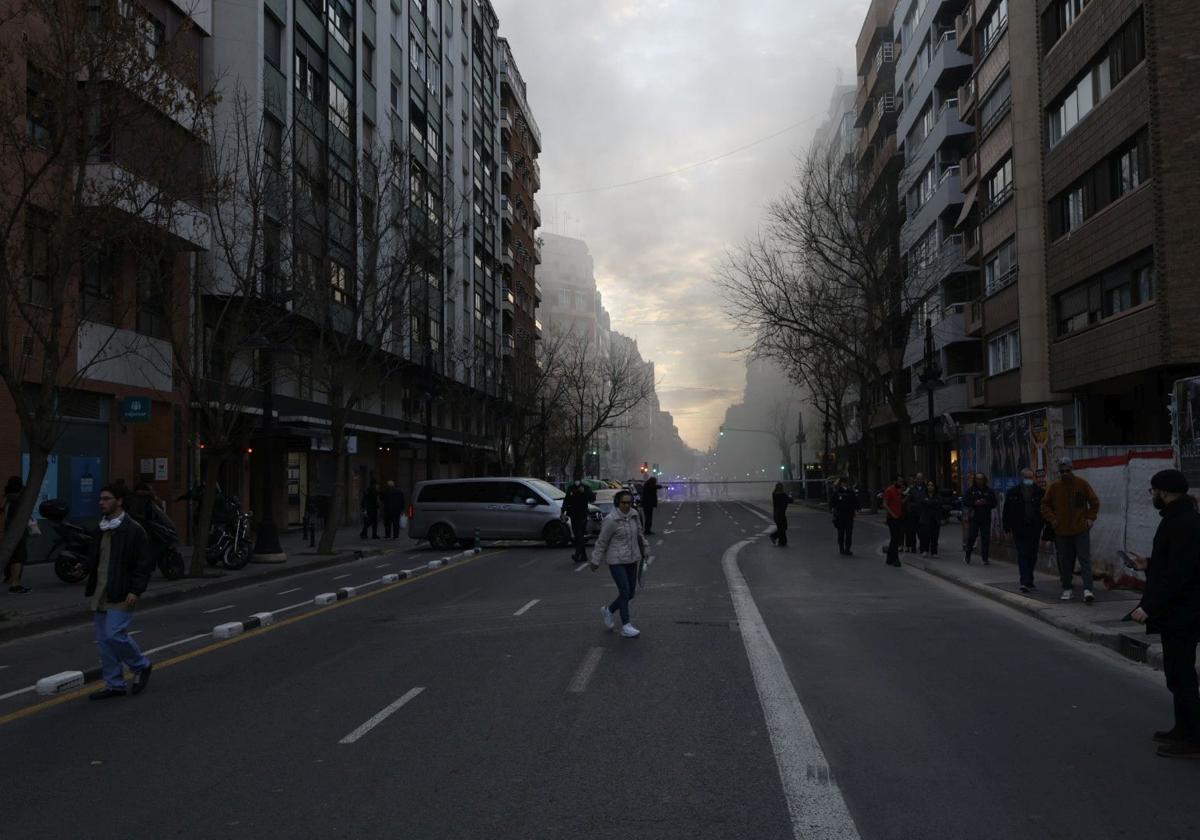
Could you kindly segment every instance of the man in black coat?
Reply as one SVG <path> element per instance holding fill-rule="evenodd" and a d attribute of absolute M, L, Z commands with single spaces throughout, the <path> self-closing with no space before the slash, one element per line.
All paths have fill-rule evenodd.
<path fill-rule="evenodd" d="M 645 527 L 643 532 L 647 535 L 652 535 L 653 515 L 658 503 L 658 483 L 655 476 L 651 475 L 644 483 L 641 492 L 641 506 Z"/>
<path fill-rule="evenodd" d="M 362 528 L 360 534 L 360 539 L 367 539 L 369 529 L 371 538 L 378 539 L 378 527 L 380 499 L 377 482 L 372 478 L 363 493 L 361 501 L 362 513 Z"/>
<path fill-rule="evenodd" d="M 586 552 L 587 518 L 589 514 L 589 505 L 595 501 L 596 497 L 594 491 L 584 483 L 582 479 L 576 479 L 567 490 L 563 503 L 563 509 L 570 519 L 574 540 L 573 562 L 585 562 L 587 558 Z"/>
<path fill-rule="evenodd" d="M 1174 701 L 1175 726 L 1171 729 L 1154 733 L 1159 756 L 1200 759 L 1200 688 L 1195 667 L 1197 646 L 1200 641 L 1200 513 L 1187 493 L 1189 488 L 1185 476 L 1178 470 L 1170 469 L 1157 472 L 1151 480 L 1152 501 L 1162 517 L 1154 537 L 1152 554 L 1148 559 L 1131 553 L 1130 558 L 1135 567 L 1146 571 L 1146 585 L 1140 605 L 1129 615 L 1132 619 L 1146 625 L 1148 634 L 1158 633 L 1162 637 L 1164 676 Z"/>
<path fill-rule="evenodd" d="M 126 490 L 123 485 L 107 485 L 99 491 L 99 504 L 103 517 L 92 537 L 88 561 L 89 572 L 85 592 L 94 615 L 95 638 L 101 654 L 105 688 L 90 694 L 92 701 L 125 696 L 127 688 L 123 671 L 126 665 L 134 675 L 132 690 L 135 695 L 141 693 L 147 684 L 153 666 L 128 632 L 136 605 L 147 587 L 153 567 L 149 538 L 144 530 L 124 509 Z"/>
<path fill-rule="evenodd" d="M 405 496 L 402 490 L 396 487 L 394 481 L 390 480 L 386 482 L 385 489 L 382 494 L 382 505 L 386 539 L 394 539 L 400 537 L 400 521 L 404 511 L 405 503 Z"/>
<path fill-rule="evenodd" d="M 859 508 L 857 496 L 854 490 L 848 487 L 845 479 L 838 479 L 830 499 L 830 506 L 833 516 L 833 523 L 837 531 L 839 553 L 844 556 L 852 556 L 851 548 L 855 516 Z"/>
<path fill-rule="evenodd" d="M 1020 590 L 1025 593 L 1035 589 L 1033 574 L 1036 566 L 1040 541 L 1045 523 L 1041 514 L 1041 505 L 1045 492 L 1036 482 L 1033 471 L 1027 468 L 1021 471 L 1021 485 L 1006 492 L 1002 512 L 1002 522 L 1005 532 L 1011 535 L 1017 552 Z"/>

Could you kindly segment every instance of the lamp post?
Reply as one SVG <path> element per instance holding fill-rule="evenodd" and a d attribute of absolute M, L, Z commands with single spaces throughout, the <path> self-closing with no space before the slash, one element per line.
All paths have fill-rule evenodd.
<path fill-rule="evenodd" d="M 925 349 L 924 368 L 921 378 L 921 387 L 926 391 L 927 401 L 927 430 L 926 435 L 927 475 L 931 481 L 937 481 L 937 461 L 934 438 L 936 425 L 934 412 L 935 390 L 943 384 L 941 380 L 942 372 L 935 355 L 932 325 L 932 320 L 928 317 L 925 322 Z"/>

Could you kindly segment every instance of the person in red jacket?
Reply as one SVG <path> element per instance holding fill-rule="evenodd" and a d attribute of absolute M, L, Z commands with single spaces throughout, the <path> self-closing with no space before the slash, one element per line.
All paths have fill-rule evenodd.
<path fill-rule="evenodd" d="M 889 531 L 890 538 L 887 550 L 887 564 L 893 566 L 902 566 L 899 557 L 899 549 L 904 537 L 904 506 L 905 484 L 903 477 L 897 477 L 894 483 L 884 490 L 883 498 L 886 520 Z"/>

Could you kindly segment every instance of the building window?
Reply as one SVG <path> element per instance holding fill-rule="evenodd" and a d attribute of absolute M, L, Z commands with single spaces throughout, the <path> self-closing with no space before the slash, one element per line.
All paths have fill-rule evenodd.
<path fill-rule="evenodd" d="M 988 340 L 988 347 L 989 375 L 994 376 L 1020 367 L 1019 329 L 1015 327 Z"/>
<path fill-rule="evenodd" d="M 982 34 L 982 51 L 985 56 L 996 44 L 1007 27 L 1008 19 L 1008 0 L 999 0 L 988 14 L 984 16 L 980 30 Z"/>
<path fill-rule="evenodd" d="M 362 41 L 362 66 L 363 78 L 374 85 L 374 74 L 375 50 L 364 34 Z"/>
<path fill-rule="evenodd" d="M 352 195 L 352 188 L 350 182 L 340 174 L 332 173 L 330 177 L 330 198 L 332 211 L 342 219 L 347 220 L 351 219 Z"/>
<path fill-rule="evenodd" d="M 1132 308 L 1152 301 L 1155 296 L 1155 276 L 1152 251 L 1148 250 L 1058 295 L 1054 298 L 1057 336 L 1062 337 L 1078 331 Z"/>
<path fill-rule="evenodd" d="M 295 53 L 294 84 L 296 91 L 314 105 L 321 105 L 322 76 L 310 57 L 307 50 L 298 48 Z"/>
<path fill-rule="evenodd" d="M 42 73 L 28 64 L 26 79 L 26 118 L 27 128 L 26 133 L 29 140 L 41 146 L 49 146 L 53 136 L 53 104 L 46 90 L 46 80 Z"/>
<path fill-rule="evenodd" d="M 329 32 L 334 41 L 349 55 L 353 57 L 353 46 L 354 26 L 351 14 L 342 7 L 339 0 L 327 0 L 327 16 L 329 24 Z"/>
<path fill-rule="evenodd" d="M 1048 234 L 1052 241 L 1072 232 L 1114 201 L 1140 186 L 1150 177 L 1150 165 L 1147 129 L 1143 130 L 1089 170 L 1061 194 L 1050 200 L 1047 210 Z"/>
<path fill-rule="evenodd" d="M 263 131 L 264 157 L 267 166 L 277 172 L 282 171 L 282 149 L 283 127 L 279 121 L 268 115 L 264 115 Z"/>
<path fill-rule="evenodd" d="M 1088 4 L 1090 0 L 1055 0 L 1042 15 L 1044 48 L 1047 52 L 1075 22 Z"/>
<path fill-rule="evenodd" d="M 1014 189 L 1013 174 L 1013 161 L 1010 155 L 1006 160 L 995 169 L 985 180 L 985 202 L 983 208 L 983 213 L 985 217 L 991 213 L 1010 197 Z"/>
<path fill-rule="evenodd" d="M 264 10 L 264 57 L 267 62 L 277 69 L 282 70 L 282 56 L 284 36 L 284 28 L 282 23 L 268 11 Z"/>
<path fill-rule="evenodd" d="M 346 137 L 351 137 L 351 105 L 349 96 L 344 92 L 336 81 L 331 77 L 329 84 L 329 118 L 334 127 Z"/>
<path fill-rule="evenodd" d="M 136 331 L 143 335 L 159 338 L 167 337 L 164 299 L 172 281 L 172 264 L 170 259 L 164 259 L 140 266 L 137 279 Z"/>
<path fill-rule="evenodd" d="M 986 135 L 998 124 L 1003 115 L 1008 112 L 1011 104 L 1011 78 L 1006 72 L 1002 79 L 994 84 L 983 100 L 980 110 L 980 116 L 981 134 Z"/>
<path fill-rule="evenodd" d="M 1015 238 L 1011 238 L 984 259 L 985 294 L 990 295 L 1009 285 L 1017 277 L 1017 264 L 1015 244 Z"/>
<path fill-rule="evenodd" d="M 51 304 L 50 249 L 51 226 L 49 219 L 41 213 L 32 211 L 28 212 L 24 235 L 24 253 L 25 299 L 28 303 L 41 306 L 47 306 Z"/>
<path fill-rule="evenodd" d="M 1140 8 L 1096 57 L 1082 77 L 1067 89 L 1050 108 L 1047 115 L 1049 145 L 1055 146 L 1126 76 L 1145 58 L 1143 16 Z"/>
<path fill-rule="evenodd" d="M 331 297 L 334 303 L 353 308 L 355 302 L 350 277 L 350 273 L 347 267 L 331 260 L 329 268 L 329 278 Z"/>
<path fill-rule="evenodd" d="M 109 254 L 100 254 L 91 259 L 84 265 L 81 278 L 81 316 L 84 320 L 107 324 L 113 324 L 113 281 L 114 261 Z"/>

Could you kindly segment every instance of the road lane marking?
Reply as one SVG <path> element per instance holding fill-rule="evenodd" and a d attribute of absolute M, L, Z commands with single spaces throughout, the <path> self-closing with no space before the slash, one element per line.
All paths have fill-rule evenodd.
<path fill-rule="evenodd" d="M 4 665 L 0 665 L 0 670 L 4 670 L 11 666 Z"/>
<path fill-rule="evenodd" d="M 331 579 L 334 580 L 339 580 L 344 579 L 350 577 L 354 573 L 348 573 L 336 576 Z"/>
<path fill-rule="evenodd" d="M 585 691 L 588 682 L 596 669 L 604 651 L 602 647 L 591 647 L 567 688 L 569 693 L 581 693 Z"/>
<path fill-rule="evenodd" d="M 366 721 L 352 732 L 340 740 L 339 744 L 352 744 L 391 715 L 424 691 L 424 687 L 416 687 Z"/>
<path fill-rule="evenodd" d="M 392 565 L 391 563 L 386 563 L 375 566 L 375 569 L 381 569 L 386 568 Z"/>
<path fill-rule="evenodd" d="M 238 605 L 235 604 L 232 604 L 204 611 L 201 613 L 206 615 L 215 613 L 234 608 Z"/>
<path fill-rule="evenodd" d="M 859 834 L 777 648 L 738 566 L 738 553 L 752 541 L 744 540 L 729 547 L 722 556 L 722 564 L 764 716 L 796 840 L 807 838 L 830 838 L 834 840 L 858 840 Z"/>
<path fill-rule="evenodd" d="M 496 557 L 503 555 L 504 550 L 492 554 L 471 556 L 452 566 L 443 567 L 418 577 L 401 580 L 355 598 L 342 600 L 255 630 L 190 651 L 156 663 L 157 670 L 184 663 L 193 659 L 283 628 L 288 626 L 392 591 L 460 567 L 482 556 Z M 81 699 L 93 691 L 98 682 L 94 681 L 78 689 L 0 716 L 0 727 L 65 703 Z M 0 700 L 35 690 L 36 686 L 30 686 L 5 695 L 0 695 Z M 312 600 L 286 608 L 273 610 L 275 614 L 302 606 L 312 606 Z"/>
<path fill-rule="evenodd" d="M 143 632 L 142 630 L 133 630 L 135 631 L 130 631 L 126 634 L 131 637 L 139 634 Z"/>
<path fill-rule="evenodd" d="M 533 599 L 527 603 L 519 609 L 512 615 L 516 616 L 521 616 L 535 605 L 539 603 L 540 599 Z"/>
<path fill-rule="evenodd" d="M 26 693 L 34 691 L 36 688 L 35 684 L 24 688 L 13 691 L 0 695 L 0 700 L 4 700 Z"/>
<path fill-rule="evenodd" d="M 587 562 L 583 562 L 578 565 L 574 570 L 575 572 L 579 572 L 580 571 L 588 565 L 588 563 Z"/>
<path fill-rule="evenodd" d="M 295 592 L 301 591 L 302 587 L 298 587 L 289 589 L 275 594 L 278 596 L 282 596 L 294 593 Z"/>
<path fill-rule="evenodd" d="M 663 543 L 664 542 L 663 539 L 659 539 L 656 543 L 657 546 L 661 546 Z"/>
<path fill-rule="evenodd" d="M 172 648 L 184 644 L 204 638 L 208 638 L 212 636 L 211 632 L 199 634 L 169 643 L 144 651 L 144 655 L 148 655 Z"/>

